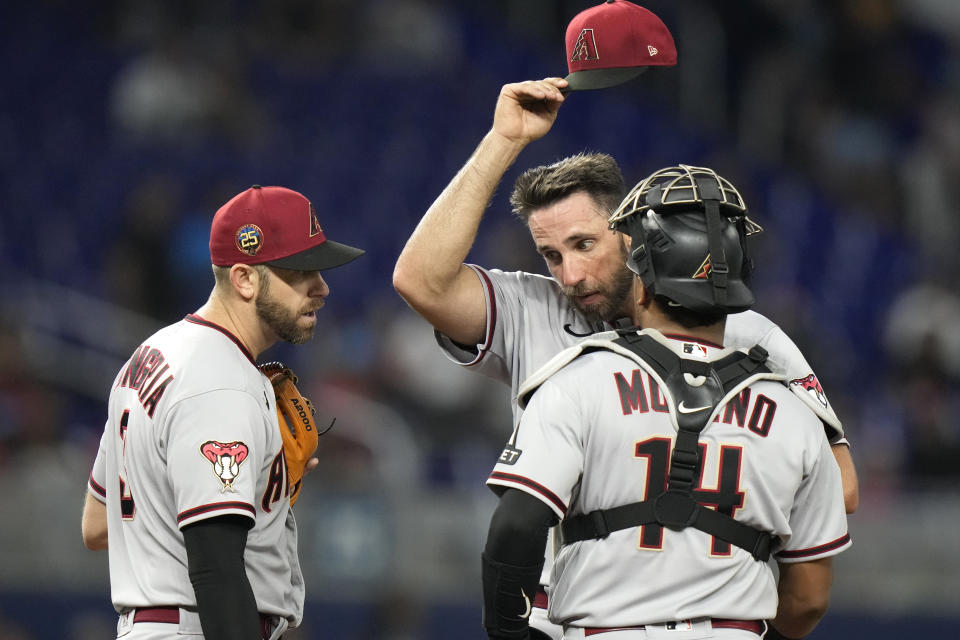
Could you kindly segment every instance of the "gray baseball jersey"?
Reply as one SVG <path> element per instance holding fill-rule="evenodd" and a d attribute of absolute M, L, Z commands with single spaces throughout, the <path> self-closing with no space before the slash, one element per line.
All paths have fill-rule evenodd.
<path fill-rule="evenodd" d="M 297 552 L 297 528 L 289 503 L 286 466 L 272 387 L 238 339 L 223 328 L 191 315 L 147 338 L 117 375 L 109 397 L 108 417 L 88 485 L 89 493 L 106 504 L 109 538 L 109 559 L 113 605 L 120 614 L 132 608 L 164 606 L 196 607 L 195 594 L 188 575 L 186 550 L 180 528 L 204 519 L 232 513 L 253 519 L 243 559 L 260 614 L 284 617 L 293 627 L 303 619 L 304 587 Z"/>
<path fill-rule="evenodd" d="M 484 342 L 477 345 L 476 351 L 463 349 L 441 333 L 436 333 L 437 340 L 445 354 L 455 362 L 510 385 L 514 422 L 518 421 L 522 411 L 517 405 L 517 391 L 524 380 L 562 350 L 609 326 L 594 326 L 567 301 L 556 281 L 550 277 L 524 272 L 508 272 L 470 265 L 482 282 L 486 298 L 487 322 Z M 724 344 L 738 350 L 759 344 L 769 352 L 768 367 L 786 377 L 797 394 L 838 436 L 842 436 L 842 427 L 815 374 L 796 345 L 777 325 L 759 313 L 748 311 L 728 316 Z"/>
<path fill-rule="evenodd" d="M 603 349 L 583 355 L 564 365 L 562 357 L 551 363 L 556 372 L 538 372 L 533 379 L 545 379 L 530 399 L 509 446 L 512 455 L 502 457 L 487 482 L 496 489 L 516 488 L 541 500 L 561 518 L 651 498 L 664 491 L 672 446 L 676 435 L 675 404 L 666 385 L 639 356 Z M 783 383 L 761 379 L 733 390 L 716 406 L 699 438 L 703 461 L 694 497 L 702 503 L 724 507 L 737 520 L 780 537 L 773 556 L 780 562 L 808 561 L 837 554 L 850 546 L 840 475 L 819 419 Z M 615 627 L 708 617 L 754 620 L 773 618 L 777 609 L 777 587 L 772 568 L 744 551 L 692 527 L 677 531 L 653 524 L 614 532 L 604 539 L 581 541 L 562 547 L 555 558 L 548 614 L 552 622 L 580 627 Z M 673 339 L 644 330 L 683 357 L 716 360 L 732 351 L 689 338 Z"/>

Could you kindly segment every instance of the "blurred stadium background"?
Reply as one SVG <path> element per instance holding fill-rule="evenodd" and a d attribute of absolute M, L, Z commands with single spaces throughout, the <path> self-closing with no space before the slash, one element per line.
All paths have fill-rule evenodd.
<path fill-rule="evenodd" d="M 500 85 L 566 72 L 562 32 L 585 0 L 211 0 L 9 1 L 0 5 L 0 195 L 2 202 L 0 329 L 0 640 L 112 638 L 106 554 L 85 551 L 78 531 L 84 484 L 99 440 L 109 382 L 140 338 L 200 306 L 212 284 L 206 246 L 209 220 L 220 203 L 251 184 L 283 184 L 308 194 L 330 236 L 367 249 L 367 257 L 329 277 L 333 293 L 310 346 L 269 352 L 297 369 L 322 417 L 338 421 L 322 442 L 323 463 L 297 508 L 308 591 L 307 622 L 291 638 L 383 639 L 480 638 L 479 557 L 494 499 L 482 484 L 511 426 L 505 389 L 449 365 L 435 348 L 431 331 L 391 289 L 391 269 L 407 235 L 489 126 Z M 509 183 L 521 169 L 586 149 L 612 153 L 631 184 L 659 167 L 680 162 L 712 166 L 742 188 L 753 216 L 768 229 L 759 244 L 758 310 L 779 322 L 808 355 L 848 431 L 861 479 L 861 507 L 850 520 L 855 546 L 837 560 L 833 606 L 813 638 L 956 637 L 960 614 L 960 356 L 960 4 L 953 0 L 665 0 L 642 3 L 662 17 L 676 37 L 681 63 L 616 89 L 571 96 L 551 134 L 526 150 L 494 199 L 470 259 L 483 265 L 544 271 L 521 225 L 508 214 Z"/>

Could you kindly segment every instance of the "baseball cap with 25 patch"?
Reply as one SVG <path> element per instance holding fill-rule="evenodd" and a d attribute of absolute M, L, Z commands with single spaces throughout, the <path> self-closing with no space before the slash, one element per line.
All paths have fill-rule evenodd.
<path fill-rule="evenodd" d="M 634 78 L 651 66 L 674 66 L 677 62 L 677 53 L 672 35 L 660 18 L 647 9 L 625 0 L 609 0 L 578 13 L 569 24 L 566 31 L 566 51 L 569 74 L 566 78 L 569 91 L 600 89 L 618 85 Z"/>
<path fill-rule="evenodd" d="M 343 265 L 364 254 L 363 250 L 329 240 L 325 235 L 318 221 L 314 207 L 302 194 L 284 187 L 255 185 L 230 199 L 216 212 L 211 227 L 209 246 L 212 264 L 221 266 L 266 264 L 299 271 L 325 270 Z"/>

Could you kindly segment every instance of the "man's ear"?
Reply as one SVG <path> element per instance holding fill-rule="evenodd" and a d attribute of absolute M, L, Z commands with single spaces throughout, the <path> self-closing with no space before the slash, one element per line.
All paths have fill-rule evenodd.
<path fill-rule="evenodd" d="M 255 296 L 259 289 L 261 273 L 251 265 L 235 264 L 230 268 L 230 282 L 234 290 L 246 301 L 250 301 Z"/>

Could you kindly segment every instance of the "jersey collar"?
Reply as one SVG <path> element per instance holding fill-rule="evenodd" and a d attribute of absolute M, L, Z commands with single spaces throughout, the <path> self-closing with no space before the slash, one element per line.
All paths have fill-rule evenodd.
<path fill-rule="evenodd" d="M 234 342 L 237 346 L 251 363 L 256 366 L 255 360 L 248 350 L 243 344 L 238 337 L 226 329 L 195 314 L 192 313 L 185 316 L 184 320 L 191 323 L 196 324 L 210 328 L 220 332 Z"/>

